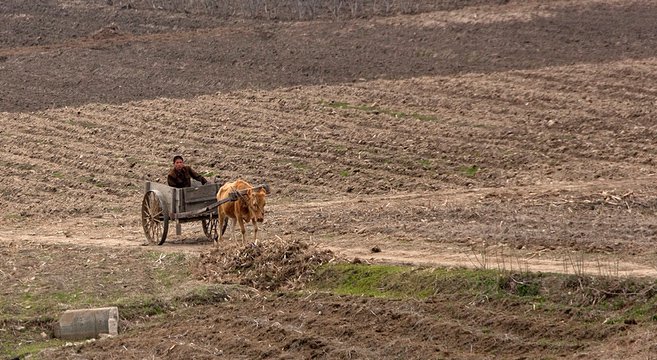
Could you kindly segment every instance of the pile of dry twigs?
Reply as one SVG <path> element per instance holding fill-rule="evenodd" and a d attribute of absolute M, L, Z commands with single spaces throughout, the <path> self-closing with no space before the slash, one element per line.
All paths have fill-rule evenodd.
<path fill-rule="evenodd" d="M 335 260 L 335 256 L 331 250 L 319 250 L 316 245 L 297 240 L 289 240 L 278 239 L 244 245 L 240 243 L 226 243 L 206 254 L 202 254 L 196 273 L 197 277 L 209 281 L 223 283 L 236 283 L 249 286 L 262 290 L 275 290 L 281 288 L 293 288 L 304 284 L 314 272 L 318 266 Z"/>

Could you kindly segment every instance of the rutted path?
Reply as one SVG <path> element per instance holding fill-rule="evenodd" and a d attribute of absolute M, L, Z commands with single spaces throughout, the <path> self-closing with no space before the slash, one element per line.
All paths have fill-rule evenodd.
<path fill-rule="evenodd" d="M 488 231 L 493 231 L 498 221 L 506 222 L 493 216 L 498 210 L 489 201 L 519 203 L 511 210 L 525 223 L 533 216 L 530 212 L 518 215 L 519 210 L 530 208 L 553 208 L 563 205 L 562 211 L 580 213 L 587 205 L 606 206 L 616 217 L 625 216 L 637 218 L 641 211 L 643 190 L 654 182 L 652 175 L 638 179 L 573 183 L 558 183 L 500 188 L 483 188 L 464 190 L 448 190 L 433 192 L 362 196 L 346 196 L 338 199 L 293 203 L 283 203 L 273 197 L 267 207 L 266 221 L 261 228 L 261 239 L 301 239 L 331 250 L 338 256 L 352 261 L 400 263 L 422 266 L 457 266 L 502 269 L 512 271 L 531 271 L 618 276 L 644 276 L 657 277 L 657 268 L 651 265 L 653 256 L 643 251 L 634 256 L 631 251 L 615 251 L 604 248 L 604 243 L 591 249 L 584 247 L 579 250 L 555 246 L 524 246 L 504 238 L 509 232 L 498 231 L 499 239 L 492 241 L 483 235 L 473 237 L 491 222 Z M 135 217 L 118 219 L 111 216 L 106 218 L 82 218 L 56 222 L 46 227 L 4 229 L 0 231 L 0 241 L 6 244 L 15 243 L 30 244 L 61 243 L 83 246 L 133 247 L 148 250 L 197 254 L 207 251 L 213 245 L 202 236 L 199 223 L 183 224 L 182 236 L 173 235 L 173 224 L 170 224 L 170 234 L 164 246 L 144 246 L 144 235 Z M 435 231 L 450 228 L 456 236 L 446 242 Z M 598 224 L 589 230 L 594 236 L 602 225 L 596 212 L 590 221 Z M 479 216 L 464 222 L 462 209 L 470 209 Z M 543 235 L 547 244 L 551 236 L 545 232 L 536 232 Z M 620 195 L 612 195 L 621 192 L 632 193 L 633 197 Z M 508 215 L 500 213 L 502 220 Z M 246 227 L 249 235 L 252 228 Z M 368 214 L 361 218 L 357 214 Z M 117 222 L 127 225 L 117 226 Z M 377 212 L 378 216 L 368 213 Z"/>

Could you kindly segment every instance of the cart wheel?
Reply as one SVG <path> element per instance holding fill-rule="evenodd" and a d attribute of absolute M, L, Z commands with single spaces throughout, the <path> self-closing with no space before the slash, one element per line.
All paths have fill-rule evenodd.
<path fill-rule="evenodd" d="M 168 226 L 169 218 L 164 201 L 160 193 L 156 190 L 152 190 L 147 192 L 144 196 L 142 204 L 142 224 L 144 232 L 149 244 L 154 244 L 161 245 L 165 242 L 168 231 Z"/>
<path fill-rule="evenodd" d="M 217 228 L 218 221 L 217 216 L 213 214 L 207 219 L 203 219 L 202 221 L 202 225 L 204 233 L 208 239 L 209 240 L 214 241 L 218 239 L 218 235 Z"/>

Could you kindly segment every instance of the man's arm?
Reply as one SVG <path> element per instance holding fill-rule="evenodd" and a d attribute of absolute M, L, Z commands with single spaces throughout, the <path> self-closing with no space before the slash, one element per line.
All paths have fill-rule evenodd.
<path fill-rule="evenodd" d="M 200 183 L 204 185 L 209 181 L 195 171 L 190 167 L 189 168 L 189 172 L 190 176 L 196 180 L 202 182 Z"/>
<path fill-rule="evenodd" d="M 177 185 L 175 177 L 170 173 L 169 173 L 167 177 L 167 182 L 170 187 L 177 187 Z"/>

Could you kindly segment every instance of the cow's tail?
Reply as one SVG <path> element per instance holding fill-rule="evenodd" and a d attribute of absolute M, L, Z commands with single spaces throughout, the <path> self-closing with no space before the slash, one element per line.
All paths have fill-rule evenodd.
<path fill-rule="evenodd" d="M 228 217 L 226 217 L 226 219 L 225 217 L 222 225 L 221 223 L 221 235 L 223 235 L 224 234 L 228 224 Z"/>

